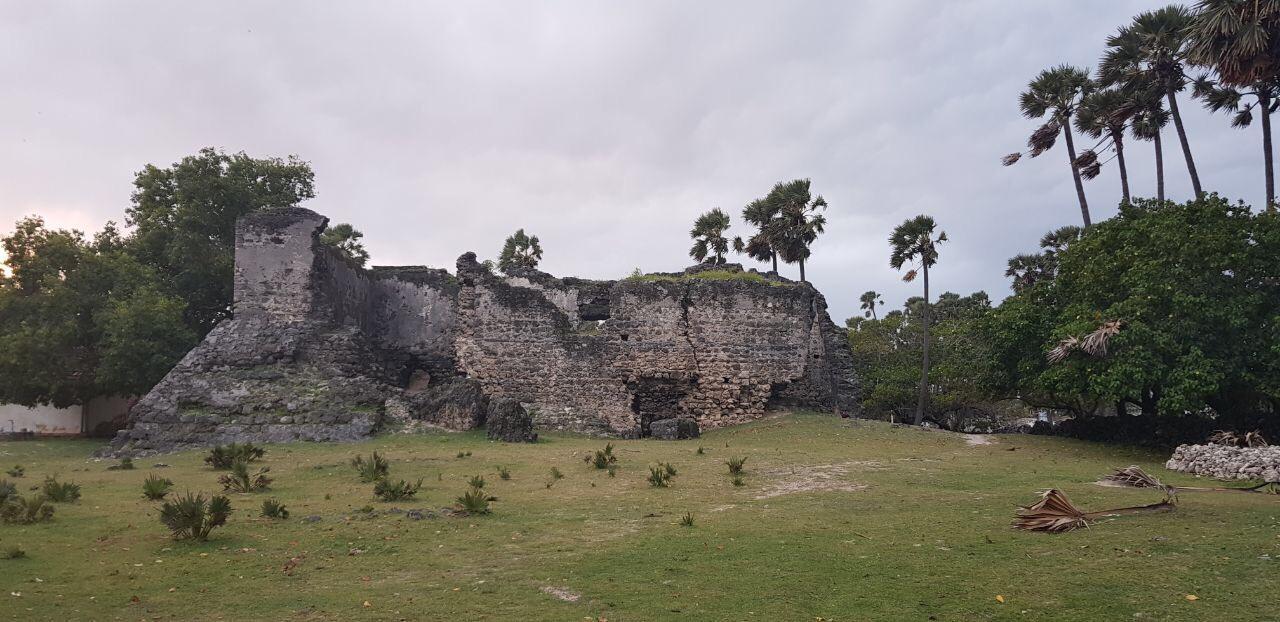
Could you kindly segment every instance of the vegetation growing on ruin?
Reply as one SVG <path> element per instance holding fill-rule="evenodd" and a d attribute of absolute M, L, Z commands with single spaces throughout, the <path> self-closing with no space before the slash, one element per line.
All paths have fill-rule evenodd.
<path fill-rule="evenodd" d="M 673 282 L 677 283 L 695 281 L 737 281 L 777 286 L 784 286 L 793 284 L 766 278 L 760 274 L 751 272 L 730 270 L 713 269 L 687 274 L 642 274 L 634 273 L 623 280 L 635 282 Z"/>

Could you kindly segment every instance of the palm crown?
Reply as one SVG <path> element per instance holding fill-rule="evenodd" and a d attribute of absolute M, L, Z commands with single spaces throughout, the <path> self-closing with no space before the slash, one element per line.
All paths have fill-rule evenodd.
<path fill-rule="evenodd" d="M 930 267 L 936 264 L 938 257 L 937 245 L 947 240 L 946 233 L 942 232 L 937 238 L 932 237 L 936 226 L 935 221 L 930 216 L 920 215 L 903 223 L 895 228 L 889 239 L 891 249 L 890 266 L 897 271 L 909 263 L 918 263 L 925 267 Z M 909 281 L 914 279 L 915 271 L 911 270 L 903 279 Z"/>
<path fill-rule="evenodd" d="M 701 215 L 696 221 L 690 233 L 695 242 L 690 251 L 690 256 L 699 261 L 705 261 L 710 255 L 716 264 L 724 263 L 724 255 L 728 252 L 729 241 L 724 234 L 730 226 L 730 217 L 718 207 Z"/>

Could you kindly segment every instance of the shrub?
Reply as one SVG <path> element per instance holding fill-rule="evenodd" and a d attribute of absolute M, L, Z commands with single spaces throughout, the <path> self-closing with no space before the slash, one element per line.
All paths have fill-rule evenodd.
<path fill-rule="evenodd" d="M 272 479 L 265 474 L 269 471 L 269 467 L 263 466 L 255 473 L 250 473 L 247 461 L 237 460 L 231 465 L 231 472 L 219 477 L 219 483 L 224 487 L 224 491 L 229 491 L 245 493 L 251 493 L 268 489 Z"/>
<path fill-rule="evenodd" d="M 594 455 L 588 458 L 595 468 L 601 470 L 609 468 L 609 466 L 617 463 L 617 458 L 613 453 L 613 447 L 611 443 L 607 443 L 603 450 L 597 450 Z"/>
<path fill-rule="evenodd" d="M 379 481 L 375 484 L 374 491 L 375 496 L 384 501 L 394 501 L 407 500 L 413 498 L 420 489 L 423 481 L 419 479 L 416 484 L 411 485 L 403 480 L 392 484 L 387 478 Z"/>
<path fill-rule="evenodd" d="M 261 515 L 266 518 L 283 520 L 289 518 L 289 512 L 285 505 L 274 499 L 267 499 L 262 502 Z"/>
<path fill-rule="evenodd" d="M 133 463 L 132 458 L 126 457 L 120 459 L 119 463 L 108 467 L 107 470 L 134 470 L 135 466 Z"/>
<path fill-rule="evenodd" d="M 549 489 L 553 486 L 555 482 L 559 480 L 565 478 L 563 474 L 558 468 L 554 466 L 550 468 L 549 474 L 551 479 L 546 483 L 546 488 Z"/>
<path fill-rule="evenodd" d="M 485 515 L 491 512 L 489 505 L 490 502 L 496 500 L 496 497 L 487 496 L 481 488 L 473 487 L 456 499 L 456 507 L 459 512 L 468 515 Z"/>
<path fill-rule="evenodd" d="M 43 481 L 42 491 L 44 496 L 50 501 L 60 503 L 70 503 L 79 500 L 81 496 L 81 489 L 80 485 L 69 482 L 59 482 L 53 477 L 48 477 Z"/>
<path fill-rule="evenodd" d="M 54 508 L 44 497 L 39 495 L 28 498 L 16 494 L 10 496 L 0 508 L 0 522 L 11 524 L 32 524 L 51 520 L 54 513 Z"/>
<path fill-rule="evenodd" d="M 370 514 L 374 513 L 376 509 L 371 505 L 366 504 L 359 509 L 359 512 L 365 514 Z"/>
<path fill-rule="evenodd" d="M 477 475 L 472 477 L 469 481 L 469 485 L 473 488 L 479 489 L 483 489 L 486 483 L 484 477 Z"/>
<path fill-rule="evenodd" d="M 207 501 L 202 494 L 193 494 L 189 492 L 186 495 L 173 501 L 165 501 L 160 512 L 160 520 L 171 532 L 173 538 L 177 540 L 193 539 L 199 541 L 205 541 L 213 529 L 225 524 L 232 510 L 227 496 L 217 495 Z"/>
<path fill-rule="evenodd" d="M 511 480 L 511 475 L 509 469 L 504 466 L 500 466 L 496 468 L 501 480 Z"/>
<path fill-rule="evenodd" d="M 610 464 L 607 468 L 607 472 L 609 477 L 615 477 L 618 468 L 616 464 Z"/>
<path fill-rule="evenodd" d="M 698 455 L 703 455 L 705 454 L 705 450 L 703 446 L 699 446 L 696 451 L 695 453 Z"/>
<path fill-rule="evenodd" d="M 220 445 L 213 447 L 204 461 L 215 469 L 220 470 L 230 470 L 237 461 L 246 462 L 246 463 L 261 460 L 265 454 L 266 450 L 251 443 L 239 444 L 234 442 L 226 446 Z"/>
<path fill-rule="evenodd" d="M 9 498 L 17 495 L 17 490 L 15 485 L 5 480 L 0 480 L 0 505 L 3 505 L 5 501 Z"/>
<path fill-rule="evenodd" d="M 8 476 L 16 478 L 20 478 L 24 476 L 25 470 L 22 465 L 16 465 L 7 471 L 6 472 Z"/>
<path fill-rule="evenodd" d="M 679 525 L 689 527 L 694 527 L 694 519 L 693 515 L 688 511 L 680 520 Z"/>
<path fill-rule="evenodd" d="M 370 459 L 366 461 L 363 457 L 359 455 L 351 461 L 352 466 L 358 471 L 361 481 L 367 483 L 386 478 L 389 474 L 389 462 L 374 450 Z"/>
<path fill-rule="evenodd" d="M 161 500 L 171 491 L 173 484 L 171 480 L 151 474 L 143 481 L 143 493 L 145 498 L 154 501 Z"/>
<path fill-rule="evenodd" d="M 20 547 L 16 545 L 13 545 L 0 552 L 0 559 L 14 560 L 18 559 L 22 559 L 27 556 L 26 552 Z"/>
<path fill-rule="evenodd" d="M 676 470 L 670 464 L 660 463 L 656 466 L 650 467 L 650 475 L 647 480 L 652 487 L 667 487 L 672 479 L 676 474 Z"/>
<path fill-rule="evenodd" d="M 746 457 L 742 457 L 738 458 L 732 458 L 726 461 L 730 474 L 734 476 L 741 476 L 744 470 L 744 465 L 747 459 Z"/>

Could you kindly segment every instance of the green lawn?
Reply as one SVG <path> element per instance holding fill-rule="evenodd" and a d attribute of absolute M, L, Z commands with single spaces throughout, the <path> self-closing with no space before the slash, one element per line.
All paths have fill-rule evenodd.
<path fill-rule="evenodd" d="M 490 443 L 481 433 L 389 436 L 358 444 L 270 446 L 265 460 L 276 480 L 271 493 L 232 495 L 233 519 L 206 543 L 173 542 L 156 518 L 158 505 L 141 497 L 141 481 L 152 471 L 175 480 L 177 491 L 217 491 L 217 473 L 204 466 L 199 451 L 138 460 L 137 471 L 110 471 L 89 456 L 101 443 L 75 440 L 0 443 L 0 471 L 22 463 L 27 475 L 15 481 L 23 493 L 50 474 L 84 485 L 82 501 L 59 506 L 53 522 L 31 526 L 0 525 L 0 551 L 19 544 L 29 557 L 0 561 L 0 620 L 585 620 L 1068 620 L 1275 620 L 1280 568 L 1280 496 L 1186 493 L 1173 514 L 1122 517 L 1064 535 L 1015 532 L 1008 527 L 1015 505 L 1032 501 L 1036 490 L 1056 485 L 1087 510 L 1159 501 L 1153 492 L 1099 487 L 1090 482 L 1111 468 L 1136 463 L 1172 484 L 1195 481 L 1160 468 L 1164 456 L 1137 450 L 1032 436 L 1000 436 L 993 445 L 969 446 L 960 435 L 808 415 L 792 415 L 709 433 L 697 441 L 615 441 L 621 465 L 615 478 L 582 462 L 583 453 L 603 447 L 603 440 L 548 434 L 536 446 Z M 377 503 L 347 461 L 375 449 L 391 458 L 392 478 L 425 478 L 417 501 Z M 447 507 L 476 473 L 498 499 L 489 517 L 410 519 L 386 510 Z M 669 489 L 648 486 L 648 464 L 669 461 L 680 471 Z M 284 501 L 293 517 L 281 523 L 257 517 L 261 501 L 269 495 Z M 724 461 L 746 455 L 746 486 L 733 487 Z M 306 554 L 289 575 L 281 569 L 288 560 Z M 552 465 L 565 476 L 547 489 Z M 678 524 L 687 511 L 696 518 L 693 528 Z M 499 480 L 497 466 L 508 466 L 512 479 Z M 571 603 L 547 592 L 579 596 Z"/>

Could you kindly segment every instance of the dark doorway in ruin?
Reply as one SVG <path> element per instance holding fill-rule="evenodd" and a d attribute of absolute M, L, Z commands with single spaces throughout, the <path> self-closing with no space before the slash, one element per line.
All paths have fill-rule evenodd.
<path fill-rule="evenodd" d="M 679 417 L 679 404 L 686 392 L 685 384 L 678 380 L 670 379 L 644 378 L 629 384 L 628 388 L 632 395 L 631 407 L 640 423 L 640 436 L 645 437 L 650 436 L 650 426 L 653 422 Z"/>

